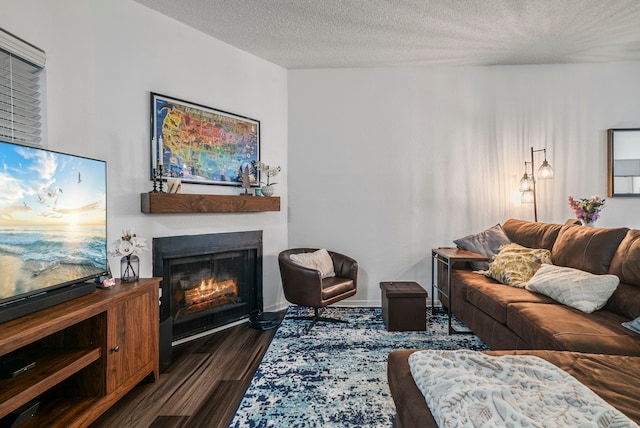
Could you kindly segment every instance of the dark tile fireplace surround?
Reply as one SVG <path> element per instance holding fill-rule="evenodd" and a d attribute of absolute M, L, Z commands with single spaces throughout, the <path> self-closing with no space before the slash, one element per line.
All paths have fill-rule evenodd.
<path fill-rule="evenodd" d="M 262 231 L 223 233 L 153 238 L 153 276 L 162 277 L 161 286 L 160 322 L 160 364 L 163 371 L 171 364 L 171 353 L 172 343 L 198 334 L 248 317 L 251 312 L 263 310 L 262 281 Z"/>

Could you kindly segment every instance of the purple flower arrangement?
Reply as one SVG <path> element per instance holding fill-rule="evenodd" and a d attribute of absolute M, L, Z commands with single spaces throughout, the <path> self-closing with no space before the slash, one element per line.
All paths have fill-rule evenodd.
<path fill-rule="evenodd" d="M 594 223 L 599 218 L 600 212 L 605 205 L 605 199 L 601 199 L 597 194 L 589 199 L 585 198 L 581 198 L 577 200 L 570 196 L 568 198 L 569 205 L 573 210 L 578 220 L 579 220 L 584 224 Z"/>

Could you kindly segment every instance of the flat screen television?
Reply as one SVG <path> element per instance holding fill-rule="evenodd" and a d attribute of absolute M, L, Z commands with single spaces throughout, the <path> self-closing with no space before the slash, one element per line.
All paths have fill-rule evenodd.
<path fill-rule="evenodd" d="M 98 160 L 0 141 L 0 323 L 95 291 L 94 279 L 107 273 L 106 162 Z"/>

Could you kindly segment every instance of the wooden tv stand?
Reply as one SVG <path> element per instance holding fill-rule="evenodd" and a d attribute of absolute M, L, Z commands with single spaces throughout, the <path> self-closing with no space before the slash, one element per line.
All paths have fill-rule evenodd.
<path fill-rule="evenodd" d="M 159 278 L 149 278 L 130 283 L 118 283 L 109 290 L 98 290 L 94 293 L 0 324 L 0 361 L 23 358 L 37 361 L 35 367 L 13 378 L 0 380 L 0 419 L 27 403 L 33 401 L 40 402 L 39 411 L 22 427 L 86 427 L 141 381 L 145 379 L 156 381 L 159 376 L 159 352 L 158 345 L 159 323 Z"/>

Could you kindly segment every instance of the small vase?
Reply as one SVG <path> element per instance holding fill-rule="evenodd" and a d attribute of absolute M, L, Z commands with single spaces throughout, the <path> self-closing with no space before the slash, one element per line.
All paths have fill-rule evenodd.
<path fill-rule="evenodd" d="M 273 195 L 275 190 L 274 186 L 272 185 L 265 185 L 267 186 L 263 186 L 261 190 L 262 195 L 266 196 L 268 197 Z"/>
<path fill-rule="evenodd" d="M 121 258 L 120 267 L 121 265 L 121 282 L 131 282 L 139 280 L 139 257 L 135 255 L 129 255 Z"/>
<path fill-rule="evenodd" d="M 585 220 L 580 220 L 583 226 L 588 227 L 595 228 L 595 223 L 593 222 L 589 222 Z"/>

